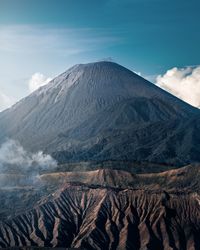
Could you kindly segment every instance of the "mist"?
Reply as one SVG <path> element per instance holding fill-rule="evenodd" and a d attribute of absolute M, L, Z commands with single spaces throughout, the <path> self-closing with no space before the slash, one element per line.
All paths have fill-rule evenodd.
<path fill-rule="evenodd" d="M 38 180 L 38 176 L 42 173 L 40 172 L 51 171 L 57 167 L 57 162 L 51 156 L 40 151 L 36 153 L 32 153 L 25 150 L 19 142 L 12 139 L 7 139 L 0 147 L 0 186 L 12 187 L 14 186 L 33 185 L 37 184 Z"/>

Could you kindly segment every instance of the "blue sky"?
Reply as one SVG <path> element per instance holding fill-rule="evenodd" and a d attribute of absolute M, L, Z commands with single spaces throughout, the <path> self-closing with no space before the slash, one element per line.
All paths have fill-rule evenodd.
<path fill-rule="evenodd" d="M 51 78 L 75 64 L 101 60 L 111 58 L 116 62 L 125 66 L 137 72 L 141 72 L 142 76 L 154 81 L 157 75 L 164 74 L 168 70 L 175 67 L 182 68 L 200 64 L 200 17 L 199 13 L 200 7 L 200 0 L 90 0 L 0 0 L 0 95 L 4 96 L 4 102 L 12 102 L 21 98 L 29 93 L 29 83 L 32 76 L 36 73 L 40 73 L 43 78 Z"/>

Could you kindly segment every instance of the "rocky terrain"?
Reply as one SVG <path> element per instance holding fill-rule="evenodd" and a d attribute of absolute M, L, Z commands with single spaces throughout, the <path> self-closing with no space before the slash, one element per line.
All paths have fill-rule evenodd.
<path fill-rule="evenodd" d="M 81 183 L 85 185 L 95 185 L 104 187 L 119 188 L 125 189 L 128 188 L 157 191 L 164 190 L 171 192 L 199 193 L 200 187 L 200 174 L 199 165 L 190 165 L 182 168 L 170 170 L 160 173 L 138 174 L 121 170 L 101 169 L 93 171 L 82 171 L 68 172 L 64 171 L 60 172 L 56 171 L 56 172 L 41 173 L 30 179 L 29 175 L 16 173 L 14 174 L 0 174 L 0 205 L 1 203 L 0 219 L 5 220 L 13 217 L 30 209 L 43 199 L 47 197 L 67 183 L 73 184 L 74 183 Z"/>
<path fill-rule="evenodd" d="M 52 247 L 91 249 L 199 249 L 200 243 L 199 239 L 200 227 L 200 169 L 198 165 L 193 165 L 160 173 L 144 174 L 135 174 L 125 171 L 104 169 L 84 172 L 58 172 L 41 174 L 38 178 L 37 184 L 30 189 L 16 178 L 13 187 L 9 189 L 16 192 L 10 199 L 5 192 L 5 187 L 0 190 L 7 202 L 8 213 L 3 213 L 0 225 L 0 247 L 27 246 Z M 1 194 L 1 203 L 3 208 L 3 199 Z M 18 175 L 19 179 L 24 177 Z"/>
<path fill-rule="evenodd" d="M 44 247 L 79 247 L 87 249 L 199 249 L 200 218 L 199 195 L 195 194 L 169 194 L 165 192 L 156 192 L 140 190 L 103 187 L 75 184 L 69 184 L 64 186 L 34 208 L 10 220 L 0 223 L 0 243 L 1 247 L 30 245 Z"/>

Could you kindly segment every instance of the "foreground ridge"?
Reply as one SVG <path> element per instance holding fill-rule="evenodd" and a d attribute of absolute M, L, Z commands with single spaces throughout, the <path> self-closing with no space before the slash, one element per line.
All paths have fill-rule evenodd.
<path fill-rule="evenodd" d="M 187 249 L 197 249 L 200 244 L 199 236 L 200 232 L 200 220 L 199 197 L 197 194 L 171 194 L 159 191 L 155 192 L 140 190 L 126 189 L 106 188 L 95 186 L 81 185 L 77 184 L 67 184 L 42 204 L 27 212 L 0 224 L 0 247 L 25 246 L 56 247 L 72 248 L 101 249 Z"/>

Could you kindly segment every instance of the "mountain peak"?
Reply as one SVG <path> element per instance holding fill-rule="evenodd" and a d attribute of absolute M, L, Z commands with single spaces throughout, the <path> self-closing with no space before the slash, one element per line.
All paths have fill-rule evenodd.
<path fill-rule="evenodd" d="M 77 92 L 82 92 L 81 96 L 88 99 L 95 98 L 102 98 L 108 100 L 118 98 L 129 98 L 138 96 L 149 97 L 158 96 L 158 91 L 163 92 L 157 87 L 153 84 L 144 79 L 131 71 L 120 65 L 116 63 L 107 61 L 98 62 L 83 64 L 78 64 L 73 66 L 63 73 L 59 75 L 55 78 L 47 85 L 41 88 L 34 93 L 43 95 L 50 91 L 57 92 L 58 96 L 56 99 L 57 101 L 62 95 L 66 95 L 70 88 L 78 88 Z"/>
<path fill-rule="evenodd" d="M 73 69 L 87 69 L 104 68 L 106 67 L 111 69 L 112 68 L 117 68 L 117 69 L 121 68 L 121 70 L 123 69 L 127 71 L 128 71 L 128 69 L 117 63 L 116 62 L 108 61 L 104 60 L 106 61 L 97 61 L 88 63 L 76 64 L 69 69 Z M 67 72 L 69 70 L 68 68 Z"/>
<path fill-rule="evenodd" d="M 121 100 L 127 100 L 133 98 L 138 98 L 157 99 L 164 100 L 173 105 L 178 106 L 187 111 L 195 111 L 190 106 L 167 92 L 161 89 L 152 83 L 124 67 L 116 63 L 108 61 L 99 61 L 101 62 L 96 62 L 84 64 L 79 64 L 75 65 L 53 79 L 50 83 L 36 91 L 35 94 L 41 99 L 45 96 L 49 95 L 49 98 L 54 98 L 54 102 L 62 101 L 62 99 L 74 99 L 75 103 L 75 107 L 77 103 L 82 103 L 81 105 L 85 106 L 85 104 L 90 102 L 90 106 L 94 101 L 96 108 L 100 105 L 107 106 L 118 102 Z"/>

